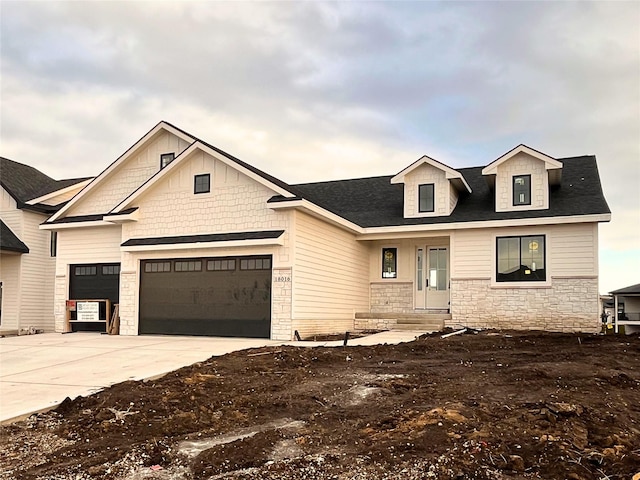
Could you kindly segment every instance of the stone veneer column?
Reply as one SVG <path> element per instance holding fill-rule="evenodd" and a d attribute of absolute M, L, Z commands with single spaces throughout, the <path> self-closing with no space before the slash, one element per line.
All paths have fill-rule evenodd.
<path fill-rule="evenodd" d="M 136 272 L 121 272 L 120 276 L 119 303 L 120 329 L 120 335 L 138 335 L 138 324 L 136 316 L 136 303 L 137 277 Z"/>
<path fill-rule="evenodd" d="M 65 332 L 66 316 L 67 285 L 67 279 L 65 275 L 55 275 L 54 292 L 54 304 L 55 332 Z"/>
<path fill-rule="evenodd" d="M 272 272 L 272 301 L 271 324 L 271 339 L 288 341 L 292 339 L 292 322 L 291 318 L 292 312 L 292 270 L 289 266 L 288 268 L 274 268 Z"/>
<path fill-rule="evenodd" d="M 580 331 L 585 332 L 598 332 L 600 328 L 598 297 L 598 278 L 554 278 L 550 288 L 511 288 L 491 287 L 491 281 L 478 279 L 468 280 L 451 280 L 451 324 L 482 328 L 542 330 L 564 332 Z"/>

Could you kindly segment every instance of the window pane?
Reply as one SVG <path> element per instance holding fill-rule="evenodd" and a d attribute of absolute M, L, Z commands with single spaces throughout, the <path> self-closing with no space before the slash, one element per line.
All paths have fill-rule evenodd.
<path fill-rule="evenodd" d="M 522 175 L 513 177 L 513 205 L 531 205 L 530 191 L 531 193 L 530 182 L 530 175 Z"/>
<path fill-rule="evenodd" d="M 546 280 L 545 262 L 545 235 L 536 235 L 538 236 L 506 237 L 497 239 L 497 261 L 496 280 L 509 282 L 512 281 L 542 281 Z"/>
<path fill-rule="evenodd" d="M 418 248 L 417 253 L 417 289 L 418 291 L 422 291 L 423 262 L 423 250 Z"/>
<path fill-rule="evenodd" d="M 419 185 L 419 212 L 434 212 L 434 185 L 432 184 Z"/>
<path fill-rule="evenodd" d="M 384 248 L 382 251 L 382 278 L 397 278 L 397 248 Z"/>

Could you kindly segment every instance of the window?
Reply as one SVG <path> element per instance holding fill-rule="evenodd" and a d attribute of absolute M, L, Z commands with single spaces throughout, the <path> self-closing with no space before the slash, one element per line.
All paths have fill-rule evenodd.
<path fill-rule="evenodd" d="M 97 267 L 95 266 L 76 266 L 74 272 L 75 276 L 90 276 L 97 275 Z"/>
<path fill-rule="evenodd" d="M 497 238 L 497 263 L 496 282 L 546 281 L 545 258 L 545 235 L 536 235 L 534 236 L 508 237 L 501 237 Z"/>
<path fill-rule="evenodd" d="M 235 266 L 235 259 L 219 259 L 217 260 L 209 260 L 207 263 L 207 271 L 234 271 L 236 267 Z"/>
<path fill-rule="evenodd" d="M 202 270 L 202 262 L 199 260 L 189 260 L 185 261 L 175 261 L 174 267 L 176 272 L 200 271 Z"/>
<path fill-rule="evenodd" d="M 419 185 L 419 213 L 430 212 L 434 212 L 434 184 L 425 184 L 423 185 Z"/>
<path fill-rule="evenodd" d="M 172 162 L 175 158 L 175 153 L 165 153 L 160 155 L 160 168 L 162 169 L 164 168 Z"/>
<path fill-rule="evenodd" d="M 246 258 L 240 260 L 240 270 L 271 270 L 271 258 Z"/>
<path fill-rule="evenodd" d="M 210 192 L 210 174 L 204 174 L 200 175 L 195 175 L 194 180 L 194 194 L 206 193 Z"/>
<path fill-rule="evenodd" d="M 52 257 L 56 257 L 57 253 L 57 234 L 56 230 L 51 232 L 50 243 L 50 256 Z"/>
<path fill-rule="evenodd" d="M 144 270 L 146 273 L 154 273 L 171 272 L 171 262 L 157 261 L 159 262 L 146 262 Z"/>
<path fill-rule="evenodd" d="M 397 248 L 382 248 L 382 278 L 397 278 Z"/>
<path fill-rule="evenodd" d="M 513 177 L 513 206 L 522 205 L 531 205 L 531 175 L 521 175 Z"/>
<path fill-rule="evenodd" d="M 119 275 L 120 271 L 120 265 L 106 265 L 102 266 L 102 275 Z"/>

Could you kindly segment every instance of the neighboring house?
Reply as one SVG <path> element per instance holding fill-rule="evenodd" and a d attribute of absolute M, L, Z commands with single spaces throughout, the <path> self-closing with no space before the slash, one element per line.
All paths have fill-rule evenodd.
<path fill-rule="evenodd" d="M 598 223 L 610 221 L 610 211 L 603 195 L 594 156 L 556 159 L 521 144 L 485 167 L 454 169 L 425 156 L 393 176 L 290 185 L 165 122 L 160 122 L 106 169 L 40 228 L 58 232 L 58 253 L 55 276 L 55 310 L 57 331 L 67 329 L 65 303 L 67 299 L 106 298 L 119 305 L 121 334 L 181 334 L 262 337 L 289 340 L 296 330 L 302 335 L 344 331 L 356 328 L 392 328 L 401 323 L 433 318 L 451 325 L 504 328 L 597 331 L 600 327 L 598 284 Z"/>
<path fill-rule="evenodd" d="M 54 331 L 53 296 L 53 283 L 55 264 L 55 232 L 49 232 L 39 229 L 39 225 L 88 183 L 89 179 L 55 180 L 32 167 L 4 158 L 0 157 L 0 183 L 1 187 L 0 214 L 0 327 L 3 331 L 31 327 L 48 331 Z"/>
<path fill-rule="evenodd" d="M 614 318 L 615 332 L 618 333 L 620 325 L 625 325 L 625 333 L 634 333 L 640 330 L 640 284 L 636 284 L 610 292 L 613 298 L 614 308 Z"/>

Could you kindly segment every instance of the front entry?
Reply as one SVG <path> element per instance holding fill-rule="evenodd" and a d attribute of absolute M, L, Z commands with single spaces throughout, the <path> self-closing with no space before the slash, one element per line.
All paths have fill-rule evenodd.
<path fill-rule="evenodd" d="M 415 295 L 415 309 L 428 309 L 449 310 L 449 262 L 448 247 L 435 247 L 419 246 L 416 250 L 416 272 Z"/>

